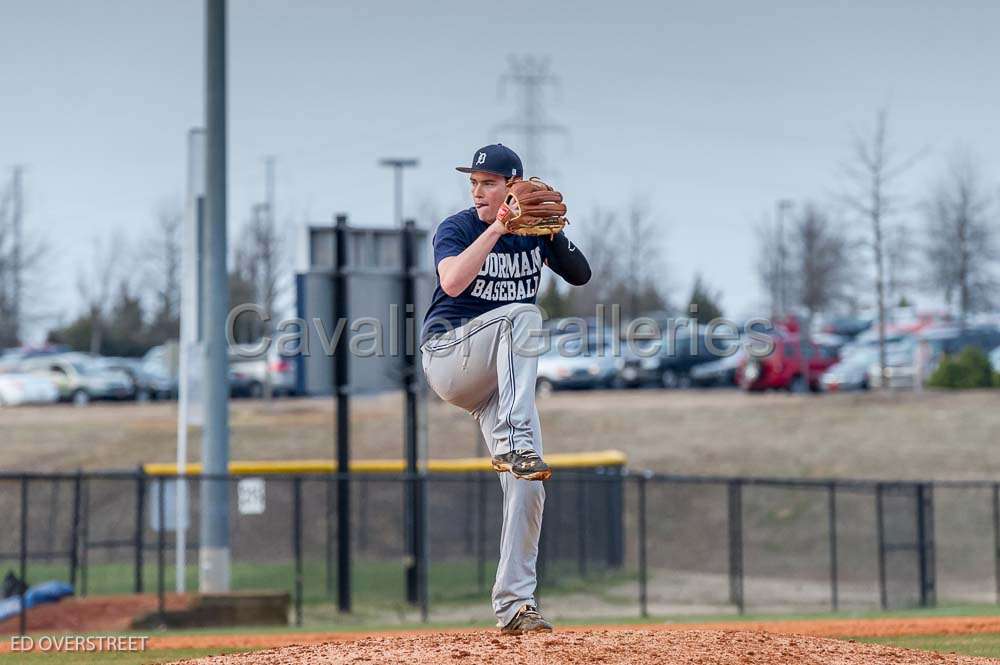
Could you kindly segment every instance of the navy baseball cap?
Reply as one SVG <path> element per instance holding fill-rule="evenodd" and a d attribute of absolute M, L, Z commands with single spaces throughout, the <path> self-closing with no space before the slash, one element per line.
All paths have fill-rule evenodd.
<path fill-rule="evenodd" d="M 496 174 L 508 179 L 516 176 L 523 177 L 523 169 L 521 160 L 513 150 L 501 144 L 492 144 L 479 149 L 474 154 L 471 167 L 456 167 L 457 172 L 470 173 L 474 171 L 483 171 Z"/>

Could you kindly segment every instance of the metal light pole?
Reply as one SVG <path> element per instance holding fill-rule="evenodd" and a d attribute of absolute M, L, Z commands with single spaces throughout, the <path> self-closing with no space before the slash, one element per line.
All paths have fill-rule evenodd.
<path fill-rule="evenodd" d="M 784 222 L 785 212 L 793 207 L 793 202 L 789 199 L 779 199 L 776 203 L 776 213 L 778 229 L 778 240 L 779 244 L 778 251 L 779 255 L 778 278 L 778 316 L 787 317 L 788 298 L 787 293 L 787 261 L 786 263 L 787 252 L 784 229 Z"/>
<path fill-rule="evenodd" d="M 395 209 L 394 214 L 395 220 L 395 224 L 398 228 L 403 226 L 402 193 L 403 171 L 405 168 L 418 166 L 418 160 L 413 158 L 406 159 L 402 158 L 384 158 L 379 161 L 380 166 L 394 168 L 395 183 L 394 187 Z"/>
<path fill-rule="evenodd" d="M 199 556 L 200 588 L 202 592 L 228 592 L 230 584 L 229 502 L 228 481 L 217 477 L 228 475 L 229 445 L 228 400 L 229 394 L 227 344 L 225 330 L 229 302 L 226 258 L 227 250 L 226 226 L 227 212 L 226 189 L 227 164 L 226 155 L 226 0 L 205 0 L 206 30 L 205 55 L 206 183 L 202 296 L 204 305 L 204 432 L 202 450 L 203 473 L 215 479 L 201 481 L 201 535 Z"/>

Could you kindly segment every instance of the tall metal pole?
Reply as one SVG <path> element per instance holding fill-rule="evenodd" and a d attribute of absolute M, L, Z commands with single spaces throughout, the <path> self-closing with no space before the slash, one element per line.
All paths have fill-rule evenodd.
<path fill-rule="evenodd" d="M 379 164 L 384 167 L 389 167 L 394 169 L 394 223 L 396 227 L 403 227 L 403 169 L 411 167 L 416 167 L 419 163 L 417 159 L 409 158 L 386 158 L 380 160 Z"/>
<path fill-rule="evenodd" d="M 347 343 L 341 338 L 334 350 L 334 388 L 336 395 L 336 433 L 337 483 L 337 518 L 338 562 L 337 567 L 338 609 L 342 612 L 351 612 L 351 560 L 350 487 L 350 390 L 349 357 Z M 334 285 L 334 327 L 348 319 L 350 308 L 348 300 L 348 249 L 349 237 L 346 214 L 336 215 L 335 237 L 336 243 Z"/>
<path fill-rule="evenodd" d="M 406 521 L 407 551 L 406 582 L 407 600 L 413 604 L 419 604 L 424 610 L 426 594 L 426 481 L 419 464 L 418 433 L 418 411 L 419 389 L 416 349 L 410 348 L 408 341 L 408 330 L 411 326 L 416 297 L 416 226 L 412 219 L 405 222 L 402 238 L 403 277 L 402 286 L 402 304 L 404 309 L 399 336 L 403 344 L 402 371 L 405 397 L 404 418 L 404 434 L 406 469 L 409 478 L 407 496 L 404 507 Z"/>
<path fill-rule="evenodd" d="M 792 201 L 787 199 L 779 199 L 776 204 L 776 211 L 778 231 L 778 259 L 779 263 L 778 270 L 778 310 L 777 314 L 782 317 L 786 317 L 788 304 L 787 299 L 787 268 L 786 261 L 787 251 L 785 239 L 784 224 L 784 219 L 786 211 L 790 209 L 792 205 Z"/>
<path fill-rule="evenodd" d="M 187 140 L 188 162 L 187 204 L 183 230 L 182 271 L 178 381 L 177 472 L 174 507 L 175 519 L 175 589 L 178 594 L 186 592 L 188 503 L 186 468 L 188 460 L 188 430 L 191 425 L 204 425 L 203 410 L 196 401 L 201 398 L 203 381 L 202 362 L 203 306 L 201 301 L 205 200 L 205 131 L 201 128 L 189 130 Z"/>
<path fill-rule="evenodd" d="M 13 170 L 12 199 L 13 245 L 12 251 L 13 271 L 13 296 L 11 306 L 12 332 L 15 339 L 20 342 L 20 334 L 22 327 L 22 314 L 21 310 L 23 281 L 22 249 L 23 237 L 23 223 L 22 166 L 15 166 Z"/>
<path fill-rule="evenodd" d="M 209 476 L 224 476 L 228 471 L 229 448 L 228 405 L 228 362 L 225 329 L 228 306 L 228 280 L 226 260 L 227 239 L 226 234 L 227 207 L 226 202 L 226 0 L 206 0 L 206 216 L 204 228 L 204 264 L 203 301 L 205 305 L 205 348 L 204 432 L 202 448 L 203 472 Z M 217 478 L 203 481 L 200 497 L 201 536 L 199 556 L 200 588 L 202 592 L 229 591 L 230 582 L 229 515 L 229 488 L 226 480 Z"/>

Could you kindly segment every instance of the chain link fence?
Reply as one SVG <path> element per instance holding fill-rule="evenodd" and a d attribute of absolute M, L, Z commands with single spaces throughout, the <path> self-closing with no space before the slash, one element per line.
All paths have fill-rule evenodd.
<path fill-rule="evenodd" d="M 760 611 L 801 611 L 932 606 L 938 603 L 993 603 L 1000 597 L 1000 484 L 989 482 L 890 482 L 673 476 L 608 468 L 558 471 L 549 482 L 538 558 L 539 598 L 562 616 L 595 617 Z M 178 527 L 186 530 L 187 552 L 184 574 L 188 589 L 196 589 L 200 490 L 205 482 L 226 482 L 229 486 L 232 590 L 288 590 L 293 600 L 293 622 L 335 620 L 337 603 L 337 484 L 347 482 L 350 495 L 352 610 L 358 614 L 383 617 L 421 610 L 424 617 L 468 619 L 470 607 L 486 616 L 499 545 L 502 494 L 495 473 L 271 475 L 252 477 L 185 477 L 188 512 L 178 523 L 175 507 L 178 478 L 134 473 L 10 474 L 0 476 L 0 565 L 34 583 L 52 579 L 68 581 L 79 595 L 173 592 L 176 571 L 175 542 Z M 426 558 L 416 600 L 407 592 L 407 495 L 414 484 L 426 493 Z"/>

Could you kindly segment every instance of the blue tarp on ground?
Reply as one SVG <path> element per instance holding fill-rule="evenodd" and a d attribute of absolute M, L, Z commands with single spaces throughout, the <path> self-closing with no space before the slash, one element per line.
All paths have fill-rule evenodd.
<path fill-rule="evenodd" d="M 53 580 L 31 586 L 25 594 L 25 607 L 30 608 L 40 604 L 55 602 L 64 597 L 73 595 L 73 586 L 61 581 Z M 20 613 L 21 596 L 14 596 L 0 601 L 0 622 Z"/>

